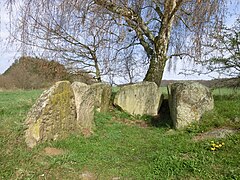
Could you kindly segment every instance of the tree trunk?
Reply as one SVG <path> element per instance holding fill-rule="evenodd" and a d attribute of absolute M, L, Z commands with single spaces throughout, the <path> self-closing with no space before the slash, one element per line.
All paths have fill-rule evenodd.
<path fill-rule="evenodd" d="M 145 75 L 144 81 L 147 81 L 154 82 L 160 87 L 163 74 L 167 59 L 167 54 L 170 36 L 171 28 L 171 24 L 167 24 L 167 26 L 164 26 L 164 24 L 162 24 L 161 32 L 160 32 L 159 36 L 156 37 L 154 43 L 154 49 L 153 53 L 149 55 L 150 59 L 150 63 L 146 76 Z"/>
<path fill-rule="evenodd" d="M 98 82 L 102 82 L 101 77 L 100 69 L 99 66 L 97 57 L 94 53 L 93 58 L 94 62 L 95 72 L 96 77 L 95 77 L 97 81 Z"/>
<path fill-rule="evenodd" d="M 167 59 L 166 55 L 155 54 L 151 57 L 150 62 L 150 64 L 146 75 L 144 79 L 144 81 L 147 81 L 154 82 L 160 87 L 163 74 L 165 66 Z"/>
<path fill-rule="evenodd" d="M 101 77 L 100 70 L 97 64 L 96 69 L 96 76 L 97 82 L 102 82 Z"/>
<path fill-rule="evenodd" d="M 174 13 L 172 16 L 172 13 L 174 10 L 176 6 L 176 0 L 168 0 L 170 1 L 165 1 L 164 7 L 165 9 L 161 26 L 158 36 L 155 37 L 154 42 L 154 48 L 152 52 L 152 54 L 147 54 L 150 58 L 150 63 L 149 68 L 146 75 L 143 81 L 147 81 L 154 82 L 160 87 L 163 74 L 167 59 L 167 55 L 170 38 L 171 31 L 174 18 Z M 181 3 L 181 1 L 178 2 Z"/>

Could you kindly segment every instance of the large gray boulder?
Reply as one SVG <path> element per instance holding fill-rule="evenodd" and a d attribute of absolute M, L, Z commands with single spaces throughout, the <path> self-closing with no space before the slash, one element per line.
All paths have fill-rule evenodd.
<path fill-rule="evenodd" d="M 133 115 L 157 115 L 161 102 L 161 93 L 160 89 L 155 83 L 151 82 L 141 82 L 143 83 L 132 84 L 134 85 L 129 85 L 121 87 L 119 91 L 117 93 L 114 99 L 114 105 L 119 107 L 123 110 Z"/>
<path fill-rule="evenodd" d="M 174 127 L 177 129 L 182 128 L 189 125 L 190 123 L 194 122 L 198 122 L 204 113 L 213 109 L 214 107 L 214 102 L 213 97 L 209 89 L 199 83 L 195 82 L 182 82 L 180 83 L 175 83 L 168 85 L 169 102 L 170 114 L 173 121 Z"/>
<path fill-rule="evenodd" d="M 98 111 L 103 112 L 107 112 L 109 109 L 110 102 L 112 91 L 111 86 L 109 84 L 103 83 L 94 83 L 96 84 L 92 84 L 91 87 L 95 93 L 95 106 Z"/>
<path fill-rule="evenodd" d="M 74 132 L 78 131 L 76 120 L 76 113 L 74 95 L 71 86 L 70 82 L 65 81 L 58 82 L 48 90 L 43 92 L 29 112 L 27 118 L 25 122 L 26 128 L 25 139 L 27 146 L 31 147 L 31 148 L 40 143 L 45 141 L 52 140 L 61 139 L 66 137 L 70 134 Z"/>
<path fill-rule="evenodd" d="M 80 129 L 82 133 L 83 134 L 87 136 L 91 134 L 93 130 L 94 126 L 94 113 L 95 97 L 95 93 L 91 87 L 91 86 L 88 85 L 84 83 L 79 82 L 75 82 L 72 84 L 72 88 L 74 92 L 75 98 L 76 109 L 77 115 L 77 125 Z"/>

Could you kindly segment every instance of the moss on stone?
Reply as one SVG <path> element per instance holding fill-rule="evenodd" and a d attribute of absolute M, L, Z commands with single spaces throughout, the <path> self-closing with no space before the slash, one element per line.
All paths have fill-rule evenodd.
<path fill-rule="evenodd" d="M 26 132 L 26 142 L 30 147 L 35 145 L 31 145 L 32 141 L 36 141 L 39 143 L 44 141 L 60 139 L 67 137 L 70 134 L 77 130 L 76 125 L 76 113 L 74 97 L 70 82 L 66 81 L 58 82 L 41 96 L 40 97 L 37 102 L 33 107 L 30 113 L 26 122 L 28 122 L 28 128 Z M 34 139 L 36 140 L 29 140 Z"/>
<path fill-rule="evenodd" d="M 32 129 L 30 130 L 33 137 L 36 141 L 39 141 L 40 139 L 40 129 L 41 123 L 40 125 L 41 120 L 39 120 L 41 119 L 37 120 L 35 124 L 32 124 L 34 125 L 30 128 Z"/>

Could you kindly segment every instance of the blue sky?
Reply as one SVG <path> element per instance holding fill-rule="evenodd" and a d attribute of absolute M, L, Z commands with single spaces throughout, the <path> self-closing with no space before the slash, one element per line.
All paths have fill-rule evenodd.
<path fill-rule="evenodd" d="M 16 59 L 20 57 L 20 56 L 19 52 L 18 54 L 16 48 L 8 46 L 7 38 L 9 34 L 7 28 L 8 30 L 9 15 L 8 13 L 3 6 L 3 0 L 0 0 L 0 74 L 2 74 L 14 61 Z M 176 71 L 170 71 L 170 72 L 166 70 L 164 74 L 163 79 L 173 79 L 177 80 L 192 79 L 209 79 L 222 77 L 218 75 L 220 74 L 200 75 L 189 75 L 187 76 L 179 74 L 184 69 L 188 68 L 185 63 L 179 63 L 176 69 Z M 234 0 L 231 4 L 229 0 L 229 6 L 232 11 L 233 14 L 238 13 L 239 15 L 240 7 L 240 0 Z M 232 17 L 227 18 L 227 25 L 231 26 L 232 25 L 234 21 L 236 16 L 232 16 Z M 189 68 L 191 68 L 190 64 Z"/>

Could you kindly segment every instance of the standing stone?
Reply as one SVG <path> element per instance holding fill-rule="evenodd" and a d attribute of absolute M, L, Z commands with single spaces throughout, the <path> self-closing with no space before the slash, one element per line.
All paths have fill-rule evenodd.
<path fill-rule="evenodd" d="M 45 141 L 52 140 L 61 139 L 66 137 L 70 134 L 79 130 L 76 127 L 76 113 L 74 97 L 70 82 L 65 81 L 58 82 L 48 90 L 43 92 L 28 114 L 25 124 L 27 127 L 25 136 L 27 136 L 25 140 L 27 145 L 31 148 L 40 143 Z"/>
<path fill-rule="evenodd" d="M 103 83 L 94 83 L 96 84 L 92 84 L 91 87 L 95 93 L 95 107 L 96 107 L 98 111 L 103 112 L 107 112 L 109 109 L 110 102 L 112 91 L 111 86 L 109 84 Z"/>
<path fill-rule="evenodd" d="M 139 83 L 131 85 L 123 86 L 117 93 L 114 100 L 114 105 L 119 107 L 123 110 L 133 115 L 157 115 L 161 104 L 161 93 L 160 89 L 155 83 L 151 82 L 141 82 L 143 83 Z"/>
<path fill-rule="evenodd" d="M 82 133 L 87 136 L 91 134 L 94 126 L 94 111 L 95 97 L 95 93 L 91 87 L 91 86 L 88 85 L 84 83 L 79 82 L 75 82 L 72 84 L 73 92 L 74 90 L 76 108 L 77 116 L 77 122 L 78 126 L 81 130 Z"/>
<path fill-rule="evenodd" d="M 204 86 L 199 83 L 191 82 L 184 82 L 180 83 L 176 83 L 168 85 L 169 102 L 170 114 L 173 121 L 174 127 L 177 129 L 182 128 L 189 125 L 190 123 L 194 122 L 198 122 L 203 114 L 207 111 L 212 110 L 214 107 L 214 102 L 213 97 L 211 93 L 208 88 Z"/>

